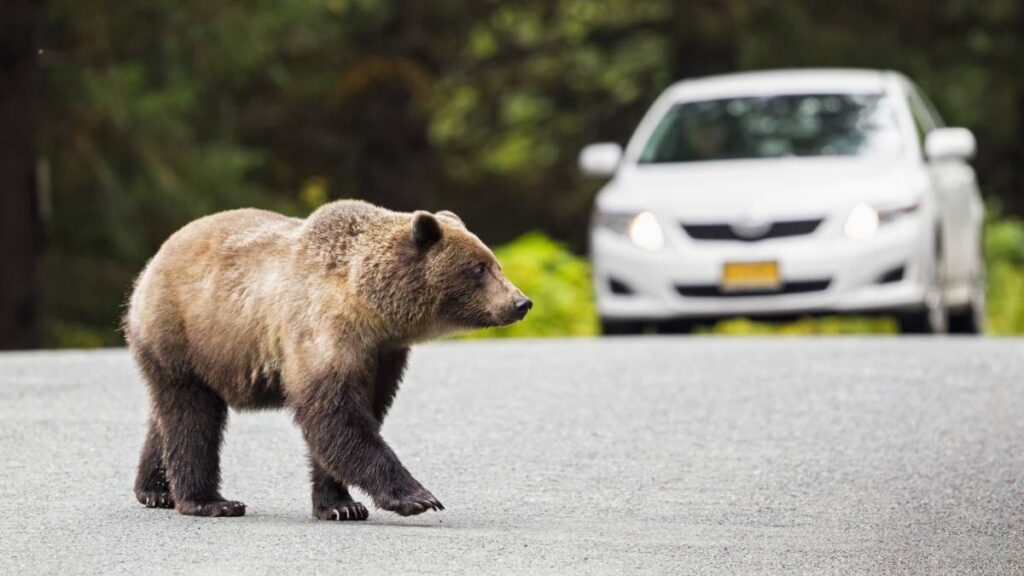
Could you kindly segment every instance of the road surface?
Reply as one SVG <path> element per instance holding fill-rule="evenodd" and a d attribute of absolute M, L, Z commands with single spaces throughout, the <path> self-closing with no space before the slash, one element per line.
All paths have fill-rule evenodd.
<path fill-rule="evenodd" d="M 461 574 L 1024 574 L 1024 340 L 970 339 L 797 339 L 639 338 L 631 339 L 446 343 L 420 346 L 383 433 L 409 468 L 448 508 L 407 519 L 373 509 L 364 523 L 328 523 L 310 518 L 305 449 L 287 413 L 233 413 L 224 450 L 223 493 L 249 505 L 245 518 L 204 520 L 141 507 L 130 490 L 146 417 L 145 391 L 126 351 L 0 353 L 0 572 L 12 574 Z"/>

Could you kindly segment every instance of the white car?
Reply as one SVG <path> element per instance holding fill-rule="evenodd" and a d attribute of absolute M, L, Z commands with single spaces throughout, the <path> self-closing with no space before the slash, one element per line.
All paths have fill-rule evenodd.
<path fill-rule="evenodd" d="M 580 153 L 580 169 L 589 176 L 612 177 L 597 196 L 591 227 L 590 250 L 599 311 L 604 332 L 688 331 L 694 324 L 730 317 L 785 318 L 824 314 L 894 314 L 903 332 L 982 332 L 985 318 L 985 273 L 982 249 L 983 204 L 969 160 L 975 152 L 975 138 L 966 128 L 947 128 L 923 93 L 906 77 L 895 72 L 860 70 L 792 70 L 726 75 L 679 82 L 663 92 L 642 120 L 624 151 L 615 143 L 590 144 Z"/>

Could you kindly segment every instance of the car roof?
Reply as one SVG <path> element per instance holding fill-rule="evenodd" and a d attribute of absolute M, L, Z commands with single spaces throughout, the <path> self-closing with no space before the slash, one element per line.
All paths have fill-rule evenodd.
<path fill-rule="evenodd" d="M 879 70 L 855 69 L 790 69 L 726 74 L 685 80 L 675 83 L 666 90 L 665 96 L 673 100 L 698 100 L 734 97 L 816 93 L 880 93 L 885 91 L 887 82 L 898 74 Z"/>

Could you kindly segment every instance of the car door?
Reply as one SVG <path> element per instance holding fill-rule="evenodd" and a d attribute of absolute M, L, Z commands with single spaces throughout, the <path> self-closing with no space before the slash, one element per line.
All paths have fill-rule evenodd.
<path fill-rule="evenodd" d="M 923 158 L 935 196 L 938 201 L 941 218 L 942 248 L 943 258 L 940 269 L 944 284 L 948 290 L 957 292 L 960 297 L 967 296 L 964 292 L 978 275 L 980 267 L 981 242 L 980 233 L 983 208 L 973 168 L 967 162 L 957 159 L 932 160 L 924 157 L 924 145 L 927 134 L 936 128 L 944 126 L 942 120 L 921 92 L 912 84 L 907 91 L 908 102 L 918 133 Z"/>

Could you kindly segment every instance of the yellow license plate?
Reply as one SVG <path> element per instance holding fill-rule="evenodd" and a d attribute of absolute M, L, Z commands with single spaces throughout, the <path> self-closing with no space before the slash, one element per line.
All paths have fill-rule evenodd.
<path fill-rule="evenodd" d="M 724 264 L 721 287 L 725 291 L 733 291 L 778 289 L 782 286 L 777 262 L 773 261 L 757 262 L 729 263 Z"/>

